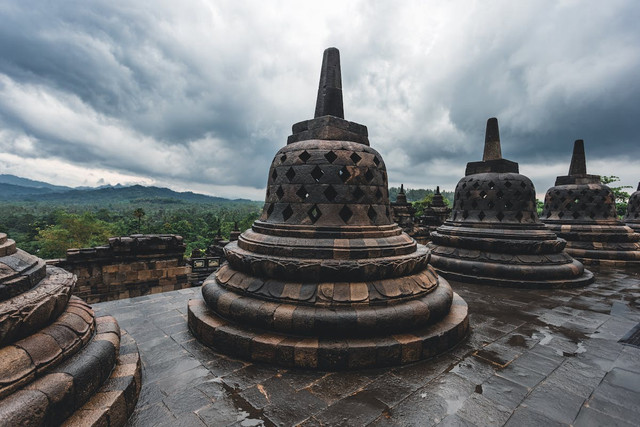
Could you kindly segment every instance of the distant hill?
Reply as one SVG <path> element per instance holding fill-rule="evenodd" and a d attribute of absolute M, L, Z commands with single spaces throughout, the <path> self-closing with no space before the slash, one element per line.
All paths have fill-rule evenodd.
<path fill-rule="evenodd" d="M 26 197 L 25 200 L 30 200 L 72 203 L 76 202 L 85 203 L 102 203 L 127 201 L 132 202 L 160 202 L 169 203 L 181 201 L 199 203 L 216 203 L 245 201 L 249 200 L 241 199 L 233 200 L 189 192 L 178 192 L 165 188 L 134 185 L 135 186 L 117 188 L 113 187 L 102 188 L 90 190 L 73 190 L 62 193 L 56 193 L 42 194 L 35 199 L 33 196 Z"/>
<path fill-rule="evenodd" d="M 23 186 L 6 183 L 0 183 L 0 199 L 7 200 L 18 200 L 22 199 L 26 197 L 40 196 L 55 193 L 55 190 L 50 189 L 50 188 L 32 187 Z"/>
<path fill-rule="evenodd" d="M 59 192 L 73 190 L 72 187 L 61 186 L 50 184 L 46 182 L 38 181 L 20 177 L 14 175 L 6 174 L 0 174 L 0 184 L 7 184 L 20 187 L 33 188 L 46 189 Z"/>
<path fill-rule="evenodd" d="M 182 202 L 199 203 L 211 203 L 250 202 L 246 199 L 237 199 L 233 200 L 189 192 L 177 192 L 166 188 L 136 185 L 130 186 L 106 186 L 95 188 L 80 187 L 75 189 L 70 187 L 59 186 L 9 175 L 0 175 L 0 200 L 20 202 L 42 202 L 56 204 L 94 204 L 132 202 L 139 203 L 145 202 L 170 204 Z"/>

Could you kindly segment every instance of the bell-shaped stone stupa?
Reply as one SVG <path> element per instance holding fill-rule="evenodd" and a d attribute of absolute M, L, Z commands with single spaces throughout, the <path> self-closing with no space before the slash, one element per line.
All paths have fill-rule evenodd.
<path fill-rule="evenodd" d="M 509 286 L 529 288 L 549 288 L 579 286 L 587 285 L 593 281 L 593 275 L 563 250 L 566 243 L 547 228 L 538 218 L 536 209 L 535 188 L 529 178 L 518 173 L 518 164 L 502 158 L 497 118 L 490 118 L 487 123 L 483 161 L 467 163 L 465 177 L 460 180 L 456 187 L 452 212 L 448 220 L 431 235 L 433 241 L 426 246 L 432 250 L 432 264 L 438 272 L 450 280 L 500 286 Z"/>
<path fill-rule="evenodd" d="M 630 197 L 628 201 L 627 210 L 625 215 L 623 219 L 627 226 L 631 227 L 636 233 L 640 233 L 640 182 L 637 189 Z"/>
<path fill-rule="evenodd" d="M 541 217 L 545 224 L 567 242 L 566 252 L 588 265 L 602 265 L 619 266 L 640 264 L 640 236 L 618 219 L 615 202 L 615 197 L 611 189 L 600 182 L 600 176 L 587 174 L 584 144 L 581 139 L 575 142 L 568 176 L 558 176 L 554 185 L 546 193 L 544 207 Z"/>
<path fill-rule="evenodd" d="M 136 404 L 141 384 L 140 361 L 135 343 L 127 334 L 122 334 L 115 319 L 108 316 L 95 318 L 93 309 L 82 300 L 72 295 L 76 282 L 76 276 L 62 269 L 46 265 L 44 261 L 17 248 L 14 241 L 0 232 L 0 425 L 15 426 L 59 425 L 66 420 L 67 425 L 124 425 Z"/>
<path fill-rule="evenodd" d="M 247 359 L 295 367 L 337 370 L 396 365 L 430 357 L 454 346 L 465 337 L 468 327 L 467 306 L 443 278 L 438 276 L 429 264 L 429 251 L 406 234 L 391 220 L 386 169 L 381 155 L 369 146 L 366 126 L 343 120 L 339 51 L 330 47 L 324 54 L 315 118 L 294 125 L 287 145 L 277 152 L 269 171 L 266 198 L 262 216 L 234 242 L 225 247 L 227 263 L 206 281 L 202 290 L 204 301 L 192 300 L 189 304 L 189 328 L 199 340 L 221 352 Z"/>
<path fill-rule="evenodd" d="M 440 192 L 439 186 L 437 186 L 433 196 L 432 201 L 428 207 L 424 210 L 423 218 L 424 223 L 431 226 L 435 225 L 439 226 L 443 224 L 444 222 L 449 216 L 452 210 L 445 203 L 444 198 Z"/>
<path fill-rule="evenodd" d="M 405 232 L 411 235 L 414 230 L 413 216 L 415 212 L 412 204 L 407 201 L 407 198 L 402 183 L 395 202 L 390 203 L 392 211 L 392 218 L 403 230 Z"/>

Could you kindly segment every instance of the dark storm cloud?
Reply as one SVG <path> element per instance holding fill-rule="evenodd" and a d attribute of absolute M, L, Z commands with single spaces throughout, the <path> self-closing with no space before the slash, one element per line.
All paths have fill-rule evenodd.
<path fill-rule="evenodd" d="M 532 176 L 541 193 L 557 174 L 565 173 L 573 139 L 584 138 L 597 173 L 622 175 L 629 182 L 640 178 L 629 160 L 640 156 L 636 141 L 640 88 L 636 74 L 640 66 L 640 8 L 634 1 L 594 2 L 449 2 L 445 4 L 418 2 L 353 2 L 335 5 L 276 2 L 137 1 L 49 2 L 23 1 L 0 6 L 0 151 L 13 158 L 0 161 L 18 166 L 18 158 L 38 160 L 54 158 L 75 167 L 107 171 L 176 187 L 258 198 L 273 154 L 284 144 L 292 123 L 312 116 L 322 49 L 333 44 L 341 49 L 346 118 L 368 125 L 373 146 L 384 155 L 392 184 L 453 187 L 463 172 L 465 162 L 481 158 L 485 121 L 492 116 L 499 117 L 505 157 L 520 162 L 522 171 Z"/>

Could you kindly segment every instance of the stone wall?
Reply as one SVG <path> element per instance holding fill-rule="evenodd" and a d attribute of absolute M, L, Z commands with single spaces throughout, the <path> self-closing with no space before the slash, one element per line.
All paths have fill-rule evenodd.
<path fill-rule="evenodd" d="M 191 266 L 187 265 L 184 258 L 185 245 L 181 236 L 173 235 L 133 235 L 128 237 L 116 237 L 109 239 L 108 245 L 91 248 L 68 249 L 66 259 L 48 260 L 48 264 L 59 266 L 77 275 L 77 284 L 74 294 L 91 303 L 113 300 L 186 288 L 191 286 L 187 278 L 191 270 Z"/>

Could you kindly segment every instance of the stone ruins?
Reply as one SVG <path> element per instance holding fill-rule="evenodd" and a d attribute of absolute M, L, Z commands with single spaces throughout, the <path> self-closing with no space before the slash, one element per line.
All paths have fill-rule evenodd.
<path fill-rule="evenodd" d="M 135 407 L 141 385 L 141 366 L 136 344 L 119 326 L 115 319 L 109 316 L 97 317 L 89 305 L 72 294 L 76 285 L 76 276 L 59 268 L 46 265 L 44 261 L 21 250 L 4 233 L 0 236 L 0 425 L 57 425 L 65 421 L 72 425 L 123 425 Z"/>
<path fill-rule="evenodd" d="M 74 294 L 90 303 L 133 297 L 181 289 L 192 286 L 188 278 L 191 268 L 187 266 L 184 259 L 185 245 L 181 236 L 171 235 L 144 235 L 138 234 L 127 237 L 114 237 L 109 239 L 108 245 L 91 248 L 69 249 L 65 259 L 47 261 L 52 265 L 60 267 L 75 274 L 78 279 Z"/>
<path fill-rule="evenodd" d="M 600 182 L 600 176 L 587 174 L 584 144 L 583 140 L 576 140 L 574 147 L 568 176 L 558 176 L 555 183 L 546 193 L 542 218 L 547 227 L 567 241 L 566 252 L 589 265 L 613 265 L 640 264 L 640 236 L 618 219 L 615 202 L 615 197 L 611 189 Z"/>
<path fill-rule="evenodd" d="M 536 209 L 535 188 L 529 178 L 518 173 L 518 164 L 502 158 L 497 118 L 490 118 L 487 123 L 483 161 L 467 163 L 465 176 L 456 186 L 453 209 L 450 218 L 431 235 L 433 241 L 426 246 L 432 250 L 431 262 L 438 272 L 450 280 L 498 286 L 513 286 L 531 288 L 547 288 L 583 286 L 593 282 L 594 275 L 564 251 L 565 241 L 560 239 L 539 220 Z"/>
<path fill-rule="evenodd" d="M 386 169 L 381 155 L 370 147 L 366 126 L 344 120 L 339 51 L 330 47 L 324 55 L 314 119 L 295 124 L 287 145 L 276 154 L 269 172 L 267 193 L 262 216 L 234 242 L 225 247 L 227 262 L 202 287 L 203 300 L 190 300 L 188 316 L 189 328 L 201 342 L 221 352 L 246 359 L 294 367 L 333 370 L 377 367 L 409 363 L 441 353 L 454 346 L 466 336 L 468 326 L 467 305 L 429 265 L 430 251 L 417 243 L 392 221 L 389 205 Z"/>

